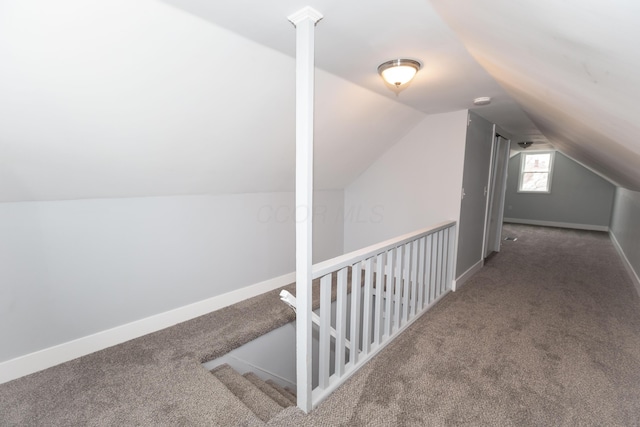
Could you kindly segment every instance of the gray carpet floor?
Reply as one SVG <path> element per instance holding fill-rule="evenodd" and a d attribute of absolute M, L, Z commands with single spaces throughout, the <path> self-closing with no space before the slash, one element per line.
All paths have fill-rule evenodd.
<path fill-rule="evenodd" d="M 269 425 L 293 426 L 374 425 L 385 426 L 424 425 L 569 426 L 580 425 L 627 426 L 640 425 L 640 301 L 606 233 L 505 224 L 504 234 L 518 237 L 517 242 L 505 241 L 501 251 L 459 291 L 449 294 L 309 415 L 290 407 L 269 421 Z M 245 410 L 236 397 L 198 363 L 219 355 L 278 324 L 291 320 L 292 313 L 278 301 L 276 291 L 202 317 L 0 386 L 0 425 L 260 425 L 260 420 Z M 267 313 L 250 310 L 259 306 L 268 307 Z"/>

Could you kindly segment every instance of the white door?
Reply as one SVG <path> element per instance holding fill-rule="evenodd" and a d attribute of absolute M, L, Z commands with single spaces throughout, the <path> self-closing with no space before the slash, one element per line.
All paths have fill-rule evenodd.
<path fill-rule="evenodd" d="M 458 230 L 458 251 L 456 261 L 456 278 L 460 277 L 471 268 L 482 262 L 485 243 L 487 206 L 488 202 L 488 184 L 491 173 L 490 163 L 492 154 L 493 138 L 495 134 L 494 125 L 470 111 L 465 146 L 462 196 L 460 208 L 460 218 Z"/>
<path fill-rule="evenodd" d="M 493 252 L 500 252 L 502 224 L 503 222 L 507 175 L 510 145 L 510 141 L 497 134 L 494 141 L 491 176 L 489 186 L 489 202 L 486 228 L 486 232 L 484 256 L 485 258 Z"/>

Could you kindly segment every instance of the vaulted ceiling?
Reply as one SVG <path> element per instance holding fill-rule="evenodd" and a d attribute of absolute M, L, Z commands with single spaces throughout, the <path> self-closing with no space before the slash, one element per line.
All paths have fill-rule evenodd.
<path fill-rule="evenodd" d="M 478 2 L 463 0 L 431 0 L 435 8 L 451 27 L 473 56 L 518 103 L 548 140 L 558 149 L 623 186 L 640 191 L 640 107 L 636 104 L 640 94 L 640 50 L 636 47 L 640 36 L 640 3 L 633 0 L 617 0 L 605 2 L 597 0 L 535 1 L 525 0 L 485 0 Z"/>
<path fill-rule="evenodd" d="M 541 2 L 510 0 L 372 0 L 365 2 L 330 0 L 219 1 L 203 0 L 0 0 L 0 201 L 51 200 L 103 197 L 126 197 L 182 194 L 287 191 L 293 189 L 294 153 L 294 28 L 285 17 L 309 4 L 325 15 L 316 28 L 316 183 L 319 188 L 343 188 L 428 114 L 471 108 L 476 96 L 492 96 L 493 104 L 475 110 L 519 139 L 550 142 L 567 154 L 629 188 L 640 190 L 640 142 L 635 99 L 640 89 L 640 56 L 634 45 L 640 34 L 635 23 L 640 7 L 631 1 L 588 1 Z M 420 59 L 425 65 L 409 87 L 397 95 L 384 85 L 376 72 L 377 65 L 396 56 Z"/>

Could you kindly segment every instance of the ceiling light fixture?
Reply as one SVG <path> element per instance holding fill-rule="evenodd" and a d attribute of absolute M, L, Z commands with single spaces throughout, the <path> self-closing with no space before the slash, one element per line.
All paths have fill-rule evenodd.
<path fill-rule="evenodd" d="M 517 144 L 524 149 L 525 149 L 532 145 L 533 143 L 533 141 L 521 141 L 523 142 L 518 142 Z"/>
<path fill-rule="evenodd" d="M 479 106 L 487 105 L 491 103 L 491 97 L 478 97 L 473 100 L 474 105 Z"/>
<path fill-rule="evenodd" d="M 393 85 L 397 88 L 411 81 L 421 67 L 421 63 L 415 60 L 407 59 L 396 59 L 385 62 L 378 67 L 378 72 L 385 81 L 391 85 Z"/>

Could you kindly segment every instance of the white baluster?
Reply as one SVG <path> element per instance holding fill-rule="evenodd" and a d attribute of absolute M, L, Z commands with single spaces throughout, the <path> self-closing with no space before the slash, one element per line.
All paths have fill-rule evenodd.
<path fill-rule="evenodd" d="M 454 276 L 454 272 L 453 270 L 454 266 L 455 248 L 456 230 L 456 226 L 452 226 L 448 229 L 450 230 L 449 235 L 449 260 L 447 268 L 448 268 L 448 281 L 449 289 L 451 289 Z"/>
<path fill-rule="evenodd" d="M 437 290 L 436 297 L 439 297 L 441 293 L 442 281 L 442 243 L 443 239 L 442 235 L 442 231 L 438 231 L 437 236 L 437 281 L 436 279 Z"/>
<path fill-rule="evenodd" d="M 360 317 L 361 299 L 362 273 L 361 262 L 357 262 L 352 268 L 351 287 L 351 298 L 350 343 L 351 343 L 349 359 L 353 366 L 357 365 L 360 346 Z"/>
<path fill-rule="evenodd" d="M 400 329 L 400 318 L 402 309 L 401 305 L 402 285 L 403 254 L 404 246 L 400 246 L 396 248 L 397 262 L 395 272 L 394 305 L 394 331 Z"/>
<path fill-rule="evenodd" d="M 445 244 L 445 240 L 446 240 L 444 236 L 445 230 L 439 230 L 440 243 L 439 247 L 440 265 L 440 271 L 441 271 L 439 287 L 439 294 L 442 295 L 445 281 L 446 279 L 446 271 L 444 267 L 446 262 L 444 248 Z"/>
<path fill-rule="evenodd" d="M 327 274 L 321 278 L 320 289 L 320 314 L 319 347 L 319 387 L 323 389 L 327 388 L 329 384 L 330 368 L 330 357 L 331 339 L 330 335 L 331 321 L 331 296 L 332 274 Z"/>
<path fill-rule="evenodd" d="M 391 327 L 392 323 L 392 302 L 393 298 L 394 276 L 395 254 L 395 249 L 390 249 L 387 253 L 387 265 L 385 269 L 386 274 L 385 311 L 385 325 L 384 334 L 388 337 L 391 335 L 392 331 Z"/>
<path fill-rule="evenodd" d="M 386 253 L 382 253 L 377 255 L 376 266 L 376 277 L 375 308 L 374 339 L 374 345 L 380 345 L 382 313 L 382 303 L 384 292 L 384 268 Z"/>
<path fill-rule="evenodd" d="M 448 283 L 449 278 L 448 277 L 449 270 L 448 265 L 449 261 L 448 256 L 449 258 L 449 229 L 443 229 L 443 246 L 442 250 L 443 254 L 443 293 L 449 288 Z"/>
<path fill-rule="evenodd" d="M 410 316 L 413 317 L 416 315 L 416 309 L 418 297 L 417 296 L 417 288 L 418 266 L 418 241 L 414 240 L 411 244 L 412 250 L 411 275 L 411 305 L 411 311 Z"/>
<path fill-rule="evenodd" d="M 418 242 L 418 276 L 417 283 L 418 289 L 417 310 L 421 312 L 424 307 L 425 293 L 425 251 L 426 237 L 421 237 Z"/>
<path fill-rule="evenodd" d="M 347 284 L 348 268 L 346 267 L 338 271 L 337 280 L 336 311 L 336 329 L 335 358 L 335 371 L 338 377 L 344 375 L 345 362 L 346 352 L 345 348 L 347 307 Z"/>
<path fill-rule="evenodd" d="M 362 350 L 364 355 L 367 355 L 371 349 L 372 304 L 373 274 L 373 258 L 368 258 L 365 262 L 365 276 L 363 318 L 363 339 Z"/>
<path fill-rule="evenodd" d="M 437 280 L 437 234 L 433 233 L 430 237 L 431 237 L 431 260 L 430 267 L 431 272 L 430 289 L 430 302 L 433 302 L 436 296 Z"/>
<path fill-rule="evenodd" d="M 405 255 L 403 272 L 402 289 L 402 310 L 403 308 L 402 317 L 402 324 L 406 324 L 409 318 L 410 307 L 409 306 L 410 288 L 411 290 L 410 281 L 410 275 L 412 267 L 411 263 L 412 255 L 412 247 L 411 243 L 404 244 L 404 255 Z"/>

